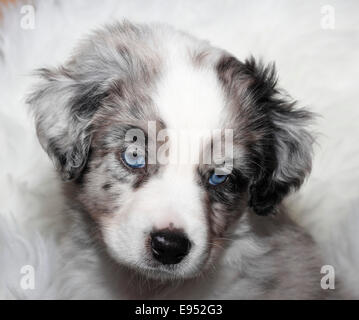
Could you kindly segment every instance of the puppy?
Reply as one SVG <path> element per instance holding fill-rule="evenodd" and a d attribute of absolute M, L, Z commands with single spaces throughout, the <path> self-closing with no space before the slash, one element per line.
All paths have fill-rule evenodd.
<path fill-rule="evenodd" d="M 226 51 L 213 47 L 209 43 L 162 25 L 137 25 L 125 22 L 105 27 L 84 39 L 68 61 L 59 67 L 39 69 L 40 81 L 28 99 L 34 114 L 39 141 L 55 164 L 63 180 L 71 226 L 67 235 L 70 259 L 95 258 L 94 263 L 80 263 L 83 273 L 88 268 L 96 268 L 96 279 L 99 290 L 92 297 L 136 298 L 259 299 L 317 299 L 329 297 L 329 292 L 320 286 L 322 260 L 312 238 L 287 217 L 281 203 L 284 197 L 300 186 L 310 171 L 313 139 L 307 128 L 313 115 L 300 108 L 278 89 L 274 65 L 265 66 L 253 58 L 241 62 Z M 190 139 L 181 139 L 184 134 Z"/>

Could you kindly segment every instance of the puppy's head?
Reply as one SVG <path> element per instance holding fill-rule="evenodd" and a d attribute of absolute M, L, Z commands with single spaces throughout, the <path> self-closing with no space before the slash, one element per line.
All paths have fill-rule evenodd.
<path fill-rule="evenodd" d="M 28 100 L 33 109 L 40 142 L 54 162 L 65 183 L 65 189 L 72 205 L 80 213 L 86 215 L 98 231 L 97 238 L 115 260 L 153 277 L 170 278 L 182 278 L 194 276 L 213 262 L 223 246 L 222 239 L 228 236 L 231 225 L 248 209 L 252 214 L 267 215 L 275 212 L 279 203 L 291 190 L 300 186 L 311 167 L 311 150 L 312 138 L 305 128 L 310 118 L 309 112 L 295 108 L 294 103 L 284 98 L 276 87 L 276 78 L 273 65 L 266 67 L 252 59 L 242 62 L 225 52 L 187 35 L 162 26 L 139 26 L 125 23 L 100 30 L 84 41 L 67 63 L 56 69 L 43 69 L 39 71 L 42 80 Z"/>

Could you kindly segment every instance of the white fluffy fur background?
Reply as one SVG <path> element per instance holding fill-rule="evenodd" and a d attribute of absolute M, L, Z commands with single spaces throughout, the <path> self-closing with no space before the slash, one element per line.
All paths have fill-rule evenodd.
<path fill-rule="evenodd" d="M 60 64 L 68 55 L 75 42 L 85 33 L 101 24 L 124 18 L 137 22 L 164 22 L 206 39 L 243 59 L 250 54 L 276 63 L 281 85 L 303 105 L 320 114 L 315 128 L 318 138 L 312 175 L 300 192 L 287 200 L 295 219 L 309 230 L 326 252 L 328 263 L 335 261 L 339 267 L 338 273 L 359 298 L 359 107 L 358 103 L 359 45 L 358 1 L 293 1 L 283 0 L 261 1 L 215 0 L 191 1 L 144 0 L 56 1 L 32 1 L 36 9 L 34 30 L 21 29 L 21 7 L 25 2 L 9 7 L 3 7 L 0 30 L 0 298 L 10 299 L 27 298 L 59 298 L 59 274 L 66 277 L 66 273 L 79 274 L 66 290 L 75 293 L 66 297 L 88 297 L 88 291 L 101 292 L 104 285 L 87 279 L 85 269 L 77 270 L 61 257 L 58 243 L 66 224 L 61 214 L 62 202 L 58 180 L 50 162 L 37 141 L 32 120 L 23 100 L 33 80 L 30 74 L 37 67 Z M 22 290 L 20 286 L 21 268 L 24 264 L 36 267 L 36 290 Z M 335 10 L 335 29 L 321 29 L 322 5 L 331 5 Z"/>

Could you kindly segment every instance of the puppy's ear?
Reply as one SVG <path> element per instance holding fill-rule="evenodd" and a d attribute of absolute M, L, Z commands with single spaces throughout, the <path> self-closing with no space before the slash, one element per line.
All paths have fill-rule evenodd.
<path fill-rule="evenodd" d="M 261 63 L 257 63 L 253 57 L 243 63 L 230 56 L 223 59 L 218 66 L 220 78 L 229 91 L 232 99 L 236 101 L 237 116 L 234 117 L 239 124 L 239 136 L 242 133 L 255 139 L 242 138 L 242 141 L 247 142 L 247 147 L 252 158 L 251 163 L 255 164 L 252 171 L 253 175 L 249 185 L 249 205 L 256 214 L 265 215 L 275 212 L 277 206 L 281 201 L 292 189 L 298 189 L 311 169 L 311 162 L 313 138 L 307 130 L 308 125 L 313 117 L 311 113 L 303 109 L 296 108 L 295 102 L 292 101 L 277 88 L 277 79 L 274 65 L 265 66 Z"/>
<path fill-rule="evenodd" d="M 292 101 L 277 88 L 277 79 L 274 65 L 264 66 L 251 58 L 245 62 L 244 67 L 245 72 L 249 78 L 248 86 L 246 91 L 255 111 L 259 115 L 254 124 L 256 128 L 260 128 L 263 135 L 260 142 L 261 156 L 260 167 L 249 188 L 250 196 L 249 205 L 258 215 L 264 215 L 276 212 L 276 207 L 289 192 L 300 187 L 307 175 L 311 172 L 313 138 L 307 128 L 314 115 L 303 109 L 296 108 L 296 103 Z"/>
<path fill-rule="evenodd" d="M 91 140 L 91 119 L 101 103 L 102 99 L 106 96 L 104 89 L 95 82 L 87 81 L 69 70 L 64 68 L 57 69 L 42 69 L 37 71 L 42 80 L 32 94 L 28 97 L 27 101 L 30 105 L 34 114 L 38 138 L 43 148 L 54 162 L 61 175 L 64 180 L 69 180 L 77 178 L 86 163 Z"/>

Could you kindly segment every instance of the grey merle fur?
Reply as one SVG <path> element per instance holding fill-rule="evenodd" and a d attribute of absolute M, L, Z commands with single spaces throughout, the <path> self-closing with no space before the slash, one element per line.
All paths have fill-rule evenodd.
<path fill-rule="evenodd" d="M 161 75 L 163 58 L 151 42 L 154 32 L 152 28 L 124 23 L 111 26 L 97 32 L 84 42 L 64 66 L 57 69 L 45 69 L 38 71 L 42 80 L 28 100 L 34 112 L 39 140 L 56 165 L 67 185 L 66 192 L 77 214 L 89 214 L 93 219 L 82 219 L 95 226 L 99 214 L 111 215 L 118 205 L 112 200 L 121 198 L 121 188 L 139 188 L 155 174 L 160 173 L 160 166 L 146 167 L 146 171 L 132 172 L 122 164 L 119 155 L 124 145 L 122 132 L 131 126 L 151 120 L 166 126 L 157 112 L 151 96 L 155 90 L 157 80 Z M 214 250 L 220 250 L 224 237 L 230 237 L 230 227 L 234 220 L 240 218 L 241 224 L 236 237 L 246 245 L 254 243 L 259 249 L 243 253 L 248 256 L 247 269 L 242 271 L 243 279 L 255 288 L 258 283 L 267 290 L 272 289 L 276 298 L 291 284 L 304 285 L 294 277 L 280 277 L 281 268 L 288 270 L 296 269 L 308 279 L 305 289 L 311 288 L 318 275 L 314 274 L 321 263 L 313 249 L 312 239 L 296 226 L 279 218 L 242 215 L 247 205 L 259 216 L 279 212 L 282 199 L 292 190 L 300 187 L 311 168 L 311 158 L 313 138 L 306 129 L 312 117 L 310 112 L 300 109 L 278 89 L 274 65 L 265 66 L 253 58 L 242 62 L 225 52 L 214 50 L 215 63 L 211 66 L 215 71 L 226 95 L 228 119 L 226 126 L 234 129 L 234 143 L 242 145 L 247 153 L 243 163 L 234 162 L 234 169 L 226 184 L 214 188 L 208 185 L 208 180 L 213 168 L 198 166 L 198 182 L 205 192 L 204 205 L 207 209 L 212 241 L 219 244 Z M 207 62 L 212 55 L 210 46 L 205 52 L 195 54 L 194 64 L 198 66 Z M 302 251 L 309 256 L 308 265 L 298 258 Z M 267 245 L 271 247 L 258 258 L 256 251 Z M 312 296 L 319 297 L 322 293 L 319 289 Z M 295 290 L 290 288 L 291 295 L 296 296 Z M 291 256 L 291 248 L 295 249 L 296 254 Z M 302 297 L 307 297 L 307 291 L 303 291 Z"/>
<path fill-rule="evenodd" d="M 249 205 L 258 215 L 265 215 L 275 212 L 276 207 L 287 194 L 293 189 L 299 188 L 304 179 L 311 169 L 311 159 L 313 138 L 306 128 L 313 117 L 311 113 L 303 109 L 295 109 L 295 102 L 291 101 L 283 96 L 277 87 L 277 79 L 274 65 L 265 66 L 257 61 L 252 57 L 243 63 L 231 56 L 225 56 L 217 63 L 217 71 L 230 99 L 234 100 L 235 111 L 241 116 L 245 113 L 246 124 L 239 129 L 241 136 L 245 130 L 259 137 L 253 141 L 247 138 L 247 146 L 250 155 L 252 166 L 249 189 L 250 198 Z"/>

